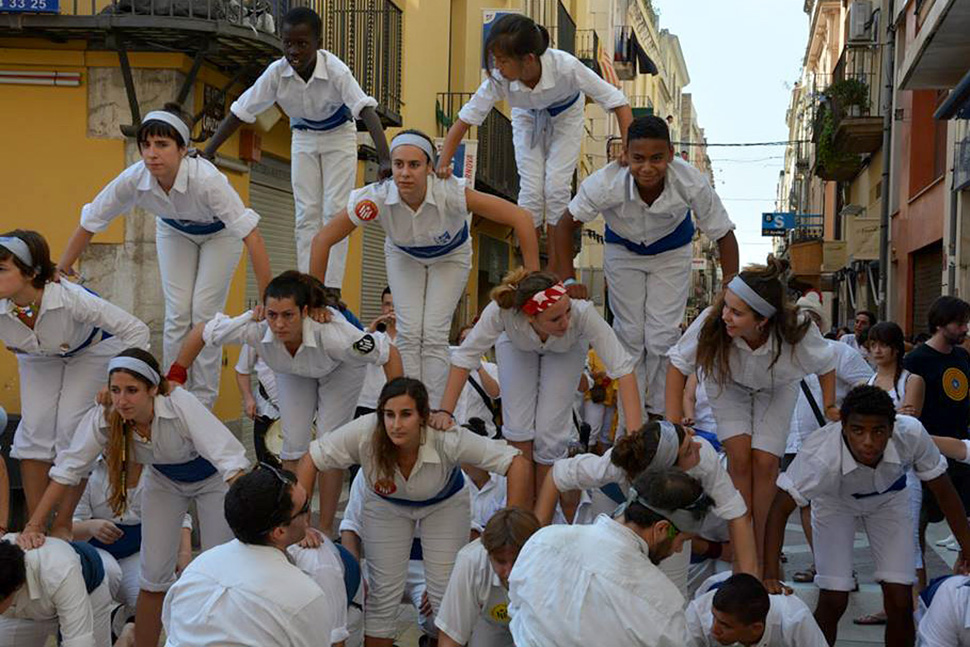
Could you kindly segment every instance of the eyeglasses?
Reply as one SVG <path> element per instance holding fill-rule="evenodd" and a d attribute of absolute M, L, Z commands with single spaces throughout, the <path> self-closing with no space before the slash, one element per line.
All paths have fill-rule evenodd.
<path fill-rule="evenodd" d="M 264 469 L 272 473 L 277 479 L 280 485 L 277 496 L 276 510 L 282 509 L 284 502 L 288 497 L 287 486 L 292 486 L 297 483 L 295 479 L 290 478 L 271 464 L 264 462 L 260 462 L 255 469 Z M 268 527 L 265 532 L 267 532 L 279 525 L 288 525 L 301 516 L 309 514 L 311 510 L 311 500 L 309 494 L 304 504 L 298 512 L 287 518 L 282 522 L 273 521 Z"/>

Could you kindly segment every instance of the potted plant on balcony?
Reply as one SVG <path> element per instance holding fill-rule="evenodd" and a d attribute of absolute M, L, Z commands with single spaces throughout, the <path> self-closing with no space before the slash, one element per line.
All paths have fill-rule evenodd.
<path fill-rule="evenodd" d="M 848 181 L 855 177 L 861 167 L 861 155 L 837 150 L 835 145 L 836 123 L 833 111 L 829 104 L 825 103 L 820 108 L 818 123 L 819 132 L 817 138 L 815 175 L 824 180 L 835 181 Z"/>
<path fill-rule="evenodd" d="M 870 106 L 869 87 L 867 83 L 860 79 L 850 77 L 834 82 L 827 88 L 826 93 L 832 100 L 834 105 L 838 106 L 845 111 L 847 117 L 857 117 L 868 111 Z"/>

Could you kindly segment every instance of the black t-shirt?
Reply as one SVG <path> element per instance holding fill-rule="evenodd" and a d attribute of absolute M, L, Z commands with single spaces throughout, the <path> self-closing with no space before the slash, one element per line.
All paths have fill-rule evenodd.
<path fill-rule="evenodd" d="M 963 439 L 968 437 L 968 422 L 970 422 L 970 397 L 968 397 L 968 384 L 970 384 L 970 354 L 962 347 L 956 346 L 947 354 L 941 353 L 925 343 L 912 350 L 904 359 L 904 367 L 912 373 L 921 376 L 925 383 L 925 396 L 920 419 L 929 434 Z"/>

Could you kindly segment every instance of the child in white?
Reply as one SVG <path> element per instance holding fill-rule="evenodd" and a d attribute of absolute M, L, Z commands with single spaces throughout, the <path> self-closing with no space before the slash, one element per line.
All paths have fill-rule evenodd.
<path fill-rule="evenodd" d="M 156 246 L 165 303 L 163 346 L 163 363 L 169 366 L 193 324 L 210 318 L 224 307 L 232 279 L 245 243 L 260 294 L 270 279 L 269 261 L 258 225 L 259 215 L 244 204 L 225 176 L 209 160 L 186 156 L 191 128 L 168 105 L 165 110 L 149 112 L 139 128 L 137 138 L 142 160 L 126 169 L 82 209 L 80 222 L 58 264 L 60 272 L 73 275 L 72 266 L 96 234 L 105 230 L 115 218 L 138 207 L 156 215 Z M 221 354 L 211 348 L 196 364 L 187 384 L 189 390 L 210 408 L 215 401 L 219 389 Z"/>
<path fill-rule="evenodd" d="M 469 230 L 471 212 L 486 219 L 514 229 L 522 248 L 525 266 L 538 270 L 538 247 L 527 212 L 499 198 L 467 188 L 462 178 L 437 179 L 433 172 L 436 153 L 431 140 L 419 131 L 407 130 L 395 136 L 391 143 L 393 178 L 353 191 L 345 209 L 314 238 L 310 273 L 318 278 L 322 276 L 333 246 L 351 234 L 356 227 L 377 223 L 384 229 L 388 283 L 394 296 L 397 337 L 395 341 L 400 350 L 406 375 L 420 380 L 428 386 L 433 406 L 439 403 L 447 374 L 449 357 L 448 342 L 452 317 L 466 286 L 471 265 L 472 245 Z"/>
<path fill-rule="evenodd" d="M 105 384 L 108 360 L 127 347 L 149 348 L 149 329 L 142 321 L 79 285 L 66 280 L 55 282 L 56 269 L 51 261 L 48 245 L 41 235 L 32 231 L 16 230 L 0 236 L 0 270 L 5 278 L 0 285 L 0 340 L 17 358 L 20 382 L 21 419 L 14 437 L 11 456 L 20 459 L 28 514 L 35 509 L 48 483 L 47 473 L 57 454 L 68 447 L 81 419 L 91 406 L 97 393 Z"/>
<path fill-rule="evenodd" d="M 285 56 L 270 64 L 255 82 L 230 107 L 231 113 L 221 125 L 206 147 L 205 155 L 212 157 L 221 144 L 243 123 L 254 124 L 258 115 L 276 104 L 290 117 L 292 182 L 296 210 L 295 229 L 298 269 L 305 273 L 309 268 L 312 237 L 343 208 L 355 183 L 357 166 L 357 131 L 354 119 L 363 120 L 377 150 L 383 173 L 387 172 L 389 158 L 385 136 L 375 109 L 378 101 L 364 92 L 346 64 L 332 53 L 322 49 L 322 24 L 320 16 L 308 7 L 296 7 L 283 16 L 281 30 Z M 348 245 L 347 241 L 338 247 L 326 269 L 326 286 L 339 289 L 343 283 Z"/>
<path fill-rule="evenodd" d="M 559 276 L 568 283 L 575 283 L 571 248 L 573 230 L 603 215 L 606 226 L 603 264 L 610 293 L 610 307 L 614 315 L 614 328 L 621 342 L 637 363 L 636 373 L 640 391 L 647 393 L 645 404 L 649 413 L 664 414 L 667 352 L 676 343 L 685 312 L 691 275 L 692 242 L 696 224 L 709 239 L 717 242 L 721 267 L 725 282 L 738 272 L 738 245 L 733 233 L 734 225 L 706 175 L 674 155 L 667 124 L 656 116 L 635 119 L 626 135 L 625 163 L 613 162 L 585 178 L 555 233 Z M 584 297 L 585 287 L 576 284 L 570 295 Z"/>
<path fill-rule="evenodd" d="M 627 127 L 632 120 L 632 111 L 623 92 L 605 81 L 571 54 L 549 47 L 549 35 L 546 28 L 519 14 L 509 14 L 494 22 L 484 45 L 488 76 L 470 100 L 463 106 L 445 138 L 438 170 L 440 177 L 449 175 L 452 158 L 461 140 L 471 126 L 481 126 L 496 103 L 506 100 L 510 106 L 516 164 L 520 175 L 519 205 L 529 211 L 535 228 L 540 231 L 544 221 L 550 233 L 569 203 L 570 187 L 583 140 L 586 96 L 592 98 L 605 110 L 615 112 L 621 134 L 625 140 Z M 550 267 L 554 263 L 550 246 Z"/>

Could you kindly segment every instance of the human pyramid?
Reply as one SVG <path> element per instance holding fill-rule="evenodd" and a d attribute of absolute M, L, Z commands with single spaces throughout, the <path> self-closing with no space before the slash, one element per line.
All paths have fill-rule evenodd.
<path fill-rule="evenodd" d="M 522 15 L 508 15 L 495 22 L 485 44 L 489 74 L 447 134 L 440 153 L 426 133 L 404 129 L 387 142 L 374 106 L 344 63 L 322 48 L 322 20 L 311 9 L 295 7 L 282 20 L 283 56 L 240 96 L 203 151 L 188 151 L 189 127 L 175 105 L 148 113 L 136 133 L 142 159 L 115 178 L 81 211 L 80 223 L 56 265 L 41 233 L 21 228 L 0 235 L 0 338 L 19 363 L 21 416 L 11 454 L 19 460 L 28 520 L 10 534 L 8 473 L 0 460 L 0 647 L 43 647 L 53 635 L 68 647 L 157 646 L 163 633 L 169 646 L 394 645 L 402 601 L 415 607 L 423 646 L 832 645 L 854 586 L 853 545 L 858 520 L 867 531 L 884 603 L 887 645 L 914 645 L 935 645 L 967 645 L 970 464 L 967 331 L 970 304 L 942 296 L 929 311 L 930 338 L 911 348 L 898 325 L 859 312 L 855 334 L 833 339 L 817 292 L 790 301 L 783 260 L 739 270 L 734 225 L 706 176 L 674 154 L 667 124 L 657 117 L 634 118 L 627 98 L 568 53 L 550 48 L 547 30 Z M 275 103 L 290 117 L 298 266 L 273 277 L 258 220 L 210 160 L 229 135 Z M 73 266 L 95 235 L 136 205 L 153 213 L 165 306 L 162 362 L 149 352 L 149 326 L 76 282 Z M 510 105 L 521 188 L 517 205 L 468 187 L 450 171 L 460 139 L 501 100 Z M 471 213 L 513 230 L 522 258 L 451 347 L 449 333 L 472 266 Z M 351 232 L 375 224 L 384 230 L 388 281 L 378 318 L 364 327 L 339 299 Z M 586 96 L 615 114 L 623 140 L 623 157 L 587 177 L 570 197 L 582 136 Z M 573 274 L 573 232 L 602 214 L 606 224 L 604 267 L 614 323 L 608 325 Z M 239 440 L 211 411 L 219 392 L 221 345 L 241 345 L 236 381 L 255 429 L 256 467 Z M 723 283 L 719 297 L 683 331 L 695 227 L 717 243 Z M 814 613 L 786 586 L 780 565 L 788 520 L 797 507 L 814 551 L 812 571 L 794 574 L 820 589 Z M 945 519 L 960 550 L 953 577 L 928 584 L 922 562 L 926 523 Z M 259 305 L 239 315 L 222 312 L 244 245 L 262 298 Z M 366 125 L 380 158 L 381 180 L 355 190 L 357 119 Z M 541 270 L 538 240 L 544 229 L 549 242 L 546 268 Z M 338 502 L 350 472 L 349 498 L 341 515 Z"/>

